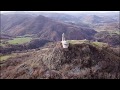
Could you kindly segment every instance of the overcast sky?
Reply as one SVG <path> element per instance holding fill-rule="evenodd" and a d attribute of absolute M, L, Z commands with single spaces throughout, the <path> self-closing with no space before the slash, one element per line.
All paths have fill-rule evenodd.
<path fill-rule="evenodd" d="M 100 13 L 113 12 L 120 12 L 118 11 L 26 11 L 29 12 L 47 12 L 60 13 L 89 13 L 87 12 L 92 13 Z M 16 12 L 17 11 L 1 11 L 1 13 Z M 19 11 L 18 10 L 18 12 L 19 12 Z"/>

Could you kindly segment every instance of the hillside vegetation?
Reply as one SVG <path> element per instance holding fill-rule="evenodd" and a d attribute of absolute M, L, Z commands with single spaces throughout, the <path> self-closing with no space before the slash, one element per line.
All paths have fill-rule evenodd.
<path fill-rule="evenodd" d="M 65 12 L 66 13 L 36 12 L 18 11 L 7 13 L 3 13 L 2 14 L 3 10 L 0 15 L 1 17 L 1 22 L 0 45 L 0 78 L 3 79 L 120 79 L 120 37 L 119 16 L 119 12 L 115 11 L 101 13 L 95 12 L 97 13 L 93 13 L 85 12 L 86 13 L 78 12 L 71 13 Z M 69 47 L 66 49 L 62 47 L 61 41 L 64 37 L 69 44 Z M 62 36 L 64 32 L 65 37 Z"/>
<path fill-rule="evenodd" d="M 47 79 L 51 79 L 49 78 L 56 79 L 120 79 L 120 56 L 117 56 L 114 52 L 114 51 L 109 52 L 107 51 L 111 48 L 107 47 L 102 47 L 102 49 L 94 46 L 90 44 L 85 43 L 77 44 L 70 44 L 69 48 L 67 49 L 63 49 L 60 42 L 56 42 L 58 43 L 51 44 L 51 47 L 49 44 L 49 47 L 45 46 L 45 47 L 40 49 L 40 50 L 29 52 L 25 53 L 27 54 L 22 54 L 22 56 L 17 56 L 1 62 L 1 78 L 6 78 L 13 79 L 11 78 L 18 79 L 22 78 L 25 79 L 43 79 L 41 78 Z M 56 46 L 52 48 L 52 45 Z M 4 71 L 7 70 L 7 72 Z"/>

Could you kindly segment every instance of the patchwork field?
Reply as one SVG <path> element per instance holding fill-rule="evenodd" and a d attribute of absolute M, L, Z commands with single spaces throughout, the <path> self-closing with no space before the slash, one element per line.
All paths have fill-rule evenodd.
<path fill-rule="evenodd" d="M 92 45 L 99 47 L 107 47 L 109 45 L 107 43 L 99 42 L 92 42 Z"/>
<path fill-rule="evenodd" d="M 82 44 L 83 43 L 90 44 L 96 47 L 107 47 L 109 45 L 106 43 L 96 41 L 92 41 L 92 42 L 88 40 L 69 40 L 67 41 L 71 44 Z"/>
<path fill-rule="evenodd" d="M 79 44 L 88 42 L 88 40 L 69 40 L 67 41 L 71 44 Z"/>
<path fill-rule="evenodd" d="M 30 37 L 23 37 L 21 38 L 14 38 L 13 40 L 9 40 L 8 43 L 11 44 L 21 44 L 26 43 L 31 41 L 33 39 Z"/>

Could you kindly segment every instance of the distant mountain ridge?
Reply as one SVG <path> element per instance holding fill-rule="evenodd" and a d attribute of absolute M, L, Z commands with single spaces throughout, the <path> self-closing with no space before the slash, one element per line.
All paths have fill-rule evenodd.
<path fill-rule="evenodd" d="M 92 29 L 86 28 L 85 28 L 74 25 L 69 24 L 62 22 L 58 21 L 45 17 L 41 15 L 37 16 L 38 17 L 33 17 L 29 15 L 25 15 L 19 14 L 17 16 L 13 14 L 14 15 L 6 15 L 4 16 L 3 14 L 1 22 L 2 28 L 2 32 L 6 33 L 13 36 L 19 36 L 27 34 L 35 34 L 35 36 L 40 38 L 43 39 L 43 38 L 46 39 L 50 40 L 55 41 L 61 40 L 61 37 L 62 33 L 65 33 L 67 37 L 65 38 L 70 39 L 92 39 L 92 36 L 97 32 Z"/>

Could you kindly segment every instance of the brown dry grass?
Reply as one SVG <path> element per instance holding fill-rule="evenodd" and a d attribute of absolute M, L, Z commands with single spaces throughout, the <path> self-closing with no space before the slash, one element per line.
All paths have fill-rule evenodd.
<path fill-rule="evenodd" d="M 120 79 L 120 58 L 113 53 L 112 52 L 108 52 L 104 49 L 98 49 L 95 47 L 91 45 L 87 44 L 81 44 L 69 45 L 71 46 L 67 49 L 64 49 L 62 48 L 60 43 L 57 43 L 55 48 L 49 48 L 49 47 L 41 49 L 37 51 L 29 52 L 25 55 L 23 55 L 19 57 L 12 58 L 5 61 L 1 62 L 1 78 L 8 79 Z"/>

